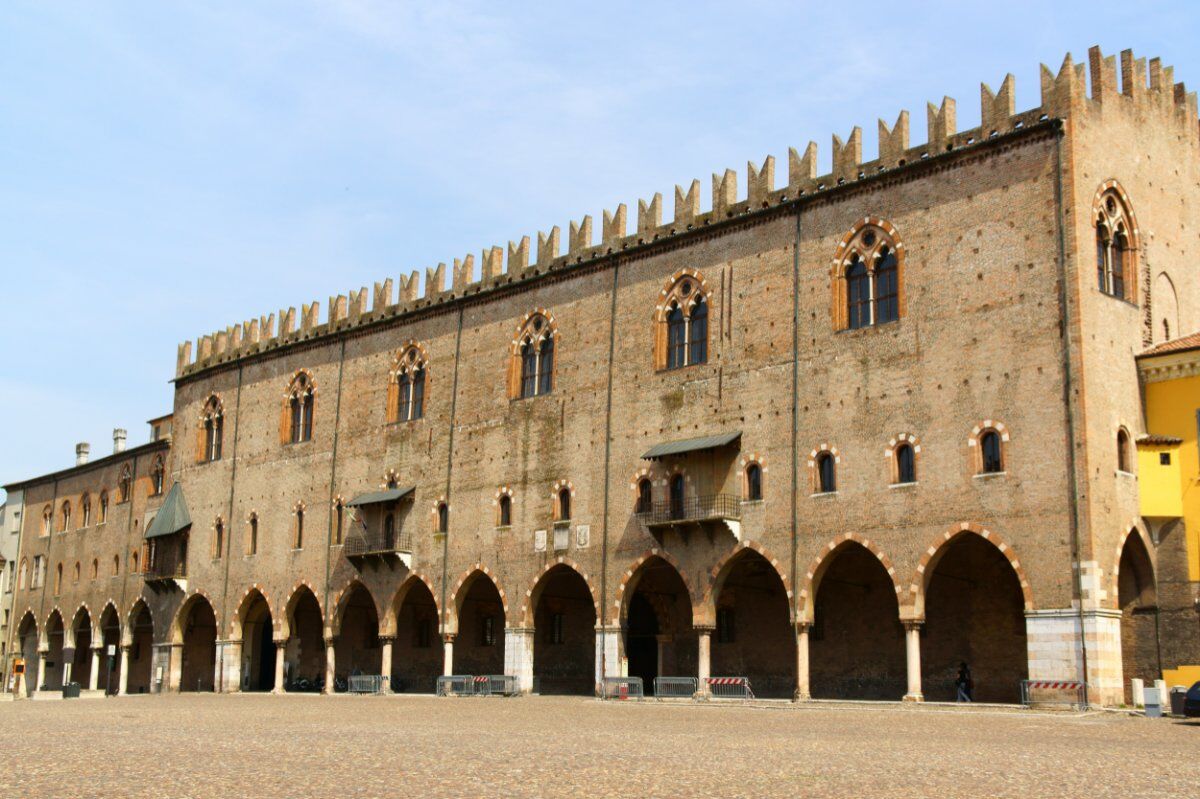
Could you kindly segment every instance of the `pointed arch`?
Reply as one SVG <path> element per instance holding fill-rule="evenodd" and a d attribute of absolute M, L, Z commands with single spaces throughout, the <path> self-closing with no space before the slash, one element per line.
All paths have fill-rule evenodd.
<path fill-rule="evenodd" d="M 836 247 L 830 273 L 832 288 L 832 317 L 835 330 L 869 327 L 898 320 L 906 315 L 905 268 L 905 246 L 894 225 L 882 218 L 867 216 L 855 222 Z"/>
<path fill-rule="evenodd" d="M 521 600 L 521 605 L 518 615 L 521 627 L 531 627 L 534 623 L 534 614 L 541 591 L 545 584 L 545 579 L 550 572 L 563 569 L 571 570 L 581 577 L 586 585 L 592 600 L 597 619 L 600 619 L 600 601 L 596 587 L 587 572 L 575 561 L 564 556 L 560 556 L 544 566 L 533 579 Z"/>
<path fill-rule="evenodd" d="M 65 632 L 64 642 L 68 645 L 74 647 L 76 643 L 76 635 L 79 628 L 79 622 L 85 618 L 87 621 L 87 629 L 90 634 L 94 634 L 95 617 L 92 615 L 86 603 L 81 603 L 77 608 L 71 618 L 71 623 Z"/>
<path fill-rule="evenodd" d="M 193 610 L 201 603 L 206 603 L 213 614 L 218 631 L 222 626 L 221 621 L 216 612 L 216 606 L 203 590 L 193 590 L 181 603 L 172 621 L 169 632 L 169 642 L 176 644 L 184 644 L 187 621 Z"/>
<path fill-rule="evenodd" d="M 1018 557 L 1015 552 L 1000 536 L 980 525 L 970 522 L 964 522 L 948 529 L 940 535 L 929 545 L 921 556 L 909 586 L 909 602 L 914 618 L 923 618 L 925 611 L 924 602 L 929 580 L 939 561 L 953 542 L 965 535 L 976 535 L 993 545 L 1010 564 L 1018 580 L 1022 594 L 1025 610 L 1031 610 L 1035 608 L 1031 585 Z"/>
<path fill-rule="evenodd" d="M 783 584 L 788 599 L 789 615 L 794 621 L 794 592 L 789 578 L 780 561 L 772 555 L 766 547 L 754 541 L 745 541 L 737 544 L 727 552 L 709 572 L 709 580 L 703 600 L 700 604 L 697 623 L 716 624 L 716 601 L 727 577 L 740 560 L 754 552 L 768 562 Z"/>
<path fill-rule="evenodd" d="M 279 630 L 280 625 L 272 603 L 265 589 L 255 582 L 244 591 L 235 611 L 230 618 L 229 637 L 233 639 L 241 639 L 243 635 L 243 628 L 246 621 L 246 615 L 254 606 L 259 598 L 266 604 L 268 612 L 272 618 L 275 631 Z"/>
<path fill-rule="evenodd" d="M 152 628 L 157 629 L 158 626 L 152 609 L 143 597 L 137 597 L 131 605 L 122 625 L 122 645 L 132 645 L 132 632 L 135 628 L 140 615 L 143 610 L 150 619 Z"/>
<path fill-rule="evenodd" d="M 686 268 L 676 271 L 661 290 L 653 312 L 655 348 L 654 352 L 655 368 L 659 370 L 672 369 L 705 363 L 708 359 L 709 319 L 711 312 L 712 293 L 705 279 L 695 270 Z"/>
<path fill-rule="evenodd" d="M 1138 305 L 1138 257 L 1140 234 L 1128 195 L 1116 180 L 1110 179 L 1101 184 L 1094 196 L 1092 218 L 1096 229 L 1097 287 L 1103 293 Z"/>
<path fill-rule="evenodd" d="M 286 640 L 292 636 L 295 625 L 295 611 L 299 603 L 307 595 L 311 595 L 321 613 L 322 620 L 325 620 L 325 613 L 317 591 L 309 581 L 299 581 L 294 586 L 288 598 L 284 608 L 284 612 L 277 621 L 280 638 Z"/>
<path fill-rule="evenodd" d="M 526 314 L 518 326 L 511 343 L 509 363 L 509 399 L 519 399 L 543 395 L 551 392 L 556 382 L 556 362 L 561 359 L 561 344 L 554 318 L 545 308 L 539 308 Z"/>
<path fill-rule="evenodd" d="M 444 615 L 446 631 L 450 633 L 458 633 L 458 619 L 462 604 L 473 583 L 481 577 L 487 578 L 495 587 L 500 597 L 506 624 L 511 617 L 508 596 L 500 580 L 489 568 L 481 563 L 477 563 L 472 567 L 464 571 L 457 580 L 451 593 L 452 600 L 443 611 Z"/>
<path fill-rule="evenodd" d="M 426 348 L 419 342 L 410 339 L 397 352 L 392 362 L 388 377 L 388 384 L 386 418 L 388 423 L 402 423 L 422 418 L 429 384 L 429 358 Z"/>
<path fill-rule="evenodd" d="M 1135 539 L 1140 547 L 1140 554 L 1144 554 L 1150 573 L 1148 576 L 1150 583 L 1156 587 L 1157 565 L 1154 558 L 1155 548 L 1147 533 L 1137 524 L 1131 526 L 1119 538 L 1112 563 L 1109 594 L 1108 598 L 1112 607 L 1120 608 L 1119 598 L 1121 562 L 1126 554 L 1126 550 L 1131 538 Z M 1139 575 L 1139 581 L 1145 579 L 1147 575 Z"/>
<path fill-rule="evenodd" d="M 438 596 L 431 579 L 421 572 L 411 571 L 403 581 L 392 596 L 385 611 L 380 617 L 380 635 L 395 635 L 397 628 L 397 618 L 405 600 L 414 587 L 419 584 L 423 584 L 433 599 L 434 605 L 438 607 Z M 438 611 L 439 618 L 441 614 L 439 606 Z"/>
<path fill-rule="evenodd" d="M 815 598 L 822 578 L 832 563 L 847 547 L 858 546 L 870 552 L 882 565 L 893 585 L 898 603 L 902 603 L 902 587 L 892 561 L 874 542 L 855 533 L 846 533 L 831 540 L 811 562 L 803 578 L 798 600 L 797 621 L 812 623 L 814 619 Z"/>
<path fill-rule="evenodd" d="M 361 589 L 370 600 L 375 612 L 377 619 L 381 619 L 383 615 L 380 610 L 378 601 L 374 595 L 361 579 L 353 576 L 338 593 L 332 603 L 327 622 L 329 635 L 336 637 L 340 634 L 345 612 L 348 605 L 348 601 L 353 595 L 357 589 Z"/>
<path fill-rule="evenodd" d="M 612 607 L 617 611 L 619 620 L 623 624 L 627 621 L 630 601 L 644 572 L 644 568 L 648 562 L 657 559 L 671 566 L 681 580 L 687 592 L 689 604 L 692 609 L 692 622 L 696 624 L 696 592 L 686 572 L 676 558 L 667 551 L 656 548 L 652 548 L 645 551 L 625 569 L 616 589 L 616 597 Z"/>

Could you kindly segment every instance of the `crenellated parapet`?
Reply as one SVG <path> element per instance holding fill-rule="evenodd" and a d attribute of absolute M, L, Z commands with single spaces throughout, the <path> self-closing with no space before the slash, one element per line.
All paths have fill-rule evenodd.
<path fill-rule="evenodd" d="M 1182 136 L 1194 144 L 1200 144 L 1196 94 L 1174 80 L 1172 67 L 1163 67 L 1159 59 L 1138 59 L 1127 49 L 1117 57 L 1104 55 L 1095 47 L 1090 50 L 1087 64 L 1076 64 L 1069 54 L 1056 72 L 1043 65 L 1040 72 L 1041 105 L 1023 112 L 1016 112 L 1015 79 L 1009 73 L 994 91 L 988 84 L 980 84 L 980 127 L 958 132 L 955 100 L 946 96 L 938 106 L 927 104 L 927 141 L 911 146 L 909 111 L 901 111 L 892 126 L 879 119 L 877 158 L 863 162 L 861 127 L 855 127 L 845 139 L 833 135 L 830 171 L 820 175 L 817 144 L 811 142 L 801 151 L 789 149 L 787 186 L 775 189 L 775 158 L 767 155 L 760 166 L 747 162 L 744 197 L 739 193 L 738 174 L 730 168 L 712 175 L 710 208 L 702 211 L 699 180 L 675 187 L 672 219 L 664 221 L 663 197 L 659 193 L 638 202 L 635 229 L 628 232 L 626 204 L 603 212 L 599 242 L 593 242 L 593 221 L 590 215 L 568 225 L 566 252 L 562 252 L 558 225 L 537 234 L 535 255 L 528 236 L 482 250 L 478 259 L 472 254 L 424 269 L 424 281 L 417 270 L 375 283 L 370 303 L 366 287 L 329 298 L 323 320 L 318 301 L 302 304 L 299 321 L 294 307 L 210 333 L 178 346 L 176 376 L 180 378 L 257 353 L 411 313 L 569 268 L 734 218 L 781 205 L 923 161 L 984 144 L 991 139 L 1053 119 L 1079 118 L 1109 104 L 1133 104 L 1145 117 L 1156 113 L 1165 123 L 1178 125 Z"/>

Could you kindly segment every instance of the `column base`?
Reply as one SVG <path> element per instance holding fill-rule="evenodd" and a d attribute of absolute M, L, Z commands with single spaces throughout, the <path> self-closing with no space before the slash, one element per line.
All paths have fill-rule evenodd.
<path fill-rule="evenodd" d="M 812 697 L 808 692 L 796 691 L 793 695 L 792 702 L 804 702 L 811 701 Z"/>
<path fill-rule="evenodd" d="M 903 696 L 902 701 L 905 702 L 923 702 L 924 700 L 923 694 L 919 693 L 908 693 Z"/>

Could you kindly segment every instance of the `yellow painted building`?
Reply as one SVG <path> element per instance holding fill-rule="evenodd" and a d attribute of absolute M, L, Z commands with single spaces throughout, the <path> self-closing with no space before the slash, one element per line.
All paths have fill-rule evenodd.
<path fill-rule="evenodd" d="M 1183 624 L 1177 631 L 1185 636 L 1189 634 L 1188 619 L 1192 619 L 1190 635 L 1200 637 L 1200 615 L 1197 602 L 1200 597 L 1200 450 L 1197 443 L 1200 430 L 1200 333 L 1154 346 L 1138 357 L 1139 373 L 1143 389 L 1146 428 L 1150 433 L 1137 441 L 1140 511 L 1157 540 L 1167 536 L 1180 536 L 1186 551 L 1186 573 L 1171 574 L 1161 567 L 1156 577 L 1159 607 L 1177 611 Z M 1200 680 L 1200 664 L 1175 662 L 1163 657 L 1163 677 L 1169 685 L 1189 685 Z"/>

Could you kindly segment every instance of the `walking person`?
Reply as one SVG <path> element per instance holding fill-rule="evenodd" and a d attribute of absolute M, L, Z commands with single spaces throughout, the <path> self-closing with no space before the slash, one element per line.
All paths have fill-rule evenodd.
<path fill-rule="evenodd" d="M 966 662 L 961 662 L 955 682 L 957 693 L 956 702 L 973 702 L 973 681 L 969 667 Z"/>

